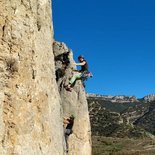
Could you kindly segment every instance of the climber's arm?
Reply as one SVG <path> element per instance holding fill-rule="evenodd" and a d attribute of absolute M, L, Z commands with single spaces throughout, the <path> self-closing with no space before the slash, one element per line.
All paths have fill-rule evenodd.
<path fill-rule="evenodd" d="M 64 119 L 63 123 L 65 124 L 69 124 L 69 120 L 68 122 L 69 117 L 64 117 Z"/>
<path fill-rule="evenodd" d="M 83 66 L 87 63 L 84 61 L 80 63 L 75 63 L 76 66 Z"/>

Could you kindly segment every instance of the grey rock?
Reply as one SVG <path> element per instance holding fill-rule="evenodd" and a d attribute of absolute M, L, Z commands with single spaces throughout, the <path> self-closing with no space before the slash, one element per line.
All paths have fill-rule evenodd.
<path fill-rule="evenodd" d="M 56 47 L 56 51 L 54 51 L 55 57 L 56 57 L 61 54 L 63 54 L 61 49 L 67 49 L 62 51 L 65 53 L 70 50 L 70 54 L 68 56 L 70 60 L 70 64 L 63 68 L 61 67 L 63 66 L 61 61 L 60 60 L 58 64 L 56 61 L 56 69 L 60 68 L 65 70 L 65 73 L 63 77 L 59 78 L 57 82 L 62 102 L 63 113 L 64 117 L 66 116 L 70 116 L 72 113 L 75 117 L 75 122 L 73 128 L 73 133 L 70 135 L 69 140 L 69 155 L 91 155 L 91 132 L 89 116 L 88 107 L 85 91 L 80 80 L 76 81 L 75 85 L 72 91 L 73 92 L 66 91 L 65 87 L 64 86 L 68 84 L 69 80 L 72 76 L 74 73 L 72 69 L 73 68 L 75 69 L 73 57 L 73 53 L 71 51 L 65 44 L 57 42 L 55 42 L 54 46 L 57 45 L 61 45 L 60 52 Z"/>

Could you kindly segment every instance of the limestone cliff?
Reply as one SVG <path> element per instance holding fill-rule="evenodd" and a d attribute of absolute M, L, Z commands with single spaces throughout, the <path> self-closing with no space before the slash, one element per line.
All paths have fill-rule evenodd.
<path fill-rule="evenodd" d="M 70 148 L 69 154 L 74 155 L 91 155 L 90 135 L 90 131 L 89 120 L 85 95 L 81 85 L 75 88 L 77 90 L 70 94 L 64 90 L 60 91 L 55 78 L 55 66 L 53 50 L 53 31 L 51 15 L 51 4 L 50 0 L 1 0 L 0 3 L 0 155 L 62 155 L 67 153 L 63 152 L 65 148 L 63 126 L 63 115 L 74 112 L 77 117 L 75 122 L 74 131 L 69 140 Z"/>
<path fill-rule="evenodd" d="M 73 128 L 73 133 L 74 134 L 70 135 L 69 142 L 69 154 L 72 155 L 90 155 L 91 153 L 91 133 L 89 117 L 88 111 L 88 107 L 84 88 L 80 80 L 75 82 L 76 83 L 72 92 L 69 92 L 63 87 L 68 84 L 68 80 L 72 77 L 73 72 L 72 69 L 73 67 L 75 70 L 75 66 L 73 64 L 74 60 L 73 59 L 73 54 L 71 50 L 63 43 L 58 42 L 54 42 L 54 53 L 56 60 L 56 71 L 61 71 L 62 75 L 58 74 L 57 81 L 60 94 L 62 100 L 62 104 L 64 115 L 64 116 L 68 116 L 72 114 L 75 115 L 75 122 Z M 65 59 L 58 56 L 66 56 L 63 54 L 67 54 L 69 59 Z"/>
<path fill-rule="evenodd" d="M 10 1 L 2 0 L 0 3 L 0 73 L 0 116 L 0 155 L 10 155 L 14 154 L 19 155 L 38 155 L 63 154 L 63 134 L 62 119 L 60 108 L 60 100 L 55 80 L 54 60 L 51 43 L 53 42 L 52 36 L 53 32 L 51 24 L 51 5 L 49 0 L 14 0 Z"/>

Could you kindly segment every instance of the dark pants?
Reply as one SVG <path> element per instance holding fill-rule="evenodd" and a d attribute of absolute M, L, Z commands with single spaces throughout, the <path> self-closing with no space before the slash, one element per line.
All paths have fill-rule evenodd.
<path fill-rule="evenodd" d="M 64 133 L 65 135 L 66 148 L 67 152 L 68 150 L 68 138 L 71 133 L 71 129 L 65 129 Z"/>

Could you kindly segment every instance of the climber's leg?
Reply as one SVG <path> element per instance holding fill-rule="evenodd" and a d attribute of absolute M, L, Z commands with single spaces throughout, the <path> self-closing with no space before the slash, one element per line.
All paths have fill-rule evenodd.
<path fill-rule="evenodd" d="M 67 153 L 69 148 L 68 144 L 68 140 L 70 133 L 71 135 L 71 130 L 69 129 L 65 129 L 65 136 L 66 148 Z"/>
<path fill-rule="evenodd" d="M 66 150 L 68 153 L 68 139 L 69 135 L 65 134 L 65 138 L 66 146 Z"/>
<path fill-rule="evenodd" d="M 73 88 L 72 88 L 76 80 L 81 78 L 82 74 L 83 73 L 75 73 L 69 82 L 69 84 L 65 87 L 67 91 L 70 91 L 71 92 Z"/>
<path fill-rule="evenodd" d="M 82 74 L 80 73 L 76 73 L 76 75 L 75 73 L 69 82 L 70 86 L 74 84 L 73 83 L 78 79 L 81 78 Z"/>

